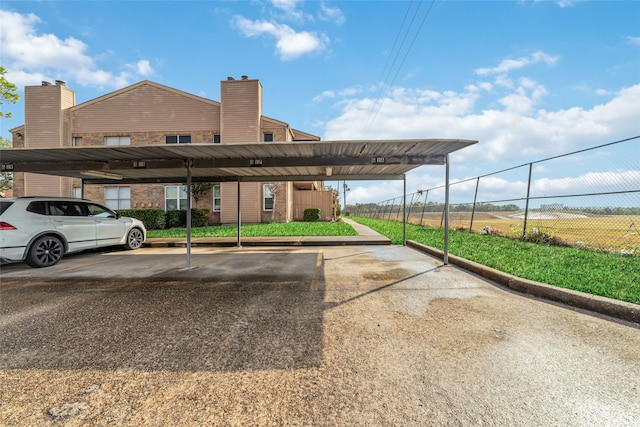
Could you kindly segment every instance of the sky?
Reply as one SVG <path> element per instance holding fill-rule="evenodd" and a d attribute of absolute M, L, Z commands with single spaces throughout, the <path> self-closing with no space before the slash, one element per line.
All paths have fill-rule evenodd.
<path fill-rule="evenodd" d="M 239 1 L 1 1 L 0 6 L 0 63 L 22 96 L 24 87 L 61 79 L 74 91 L 79 104 L 146 79 L 219 102 L 221 81 L 229 77 L 259 79 L 263 86 L 263 114 L 328 140 L 435 138 L 472 139 L 479 144 L 451 154 L 450 169 L 452 183 L 554 156 L 640 135 L 640 1 L 529 0 L 511 1 L 343 1 L 261 0 Z M 566 159 L 535 164 L 532 191 L 541 195 L 615 187 L 621 182 L 636 190 L 640 181 L 640 138 L 630 142 L 587 152 Z M 523 195 L 528 171 L 528 167 L 482 179 L 481 200 L 498 200 Z M 382 201 L 402 194 L 402 181 L 349 181 L 348 204 Z M 436 187 L 444 183 L 444 167 L 422 166 L 407 175 L 407 192 Z M 0 136 L 10 138 L 8 130 L 24 123 L 24 103 L 0 106 L 14 117 L 0 120 Z M 472 201 L 475 182 L 456 187 L 458 200 Z M 640 205 L 639 195 L 626 204 Z M 327 182 L 335 188 L 343 189 L 343 183 Z"/>

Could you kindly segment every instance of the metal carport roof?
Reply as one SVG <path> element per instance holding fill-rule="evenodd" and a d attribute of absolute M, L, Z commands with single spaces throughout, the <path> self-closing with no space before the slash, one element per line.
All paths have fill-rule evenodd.
<path fill-rule="evenodd" d="M 191 166 L 192 181 L 264 181 L 335 180 L 402 179 L 403 174 L 422 165 L 443 165 L 447 154 L 473 144 L 478 141 L 446 139 L 411 139 L 407 140 L 385 140 L 241 143 L 235 144 L 206 144 L 40 148 L 5 149 L 0 151 L 3 171 L 26 172 L 81 178 L 87 183 L 97 184 L 112 183 L 116 180 L 122 183 L 185 182 L 187 166 Z"/>
<path fill-rule="evenodd" d="M 185 183 L 190 186 L 191 182 L 258 181 L 365 180 L 404 179 L 406 192 L 406 173 L 422 165 L 446 165 L 445 216 L 445 263 L 447 263 L 448 233 L 449 154 L 478 142 L 473 140 L 449 139 L 405 139 L 401 140 L 378 140 L 267 142 L 224 144 L 152 145 L 1 149 L 0 154 L 2 172 L 26 172 L 80 178 L 87 184 Z M 187 237 L 187 266 L 190 267 L 190 228 Z"/>

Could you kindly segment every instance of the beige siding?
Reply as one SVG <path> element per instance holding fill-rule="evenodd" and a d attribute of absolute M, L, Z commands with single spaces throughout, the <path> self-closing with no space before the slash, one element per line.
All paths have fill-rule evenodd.
<path fill-rule="evenodd" d="M 262 111 L 262 86 L 258 80 L 228 80 L 221 83 L 221 137 L 222 143 L 257 142 L 262 141 L 262 132 L 260 128 L 260 120 Z"/>
<path fill-rule="evenodd" d="M 163 88 L 150 83 L 133 86 L 130 90 L 118 92 L 97 102 L 93 102 L 77 106 L 71 113 L 74 133 L 167 131 L 173 132 L 182 131 L 186 133 L 219 128 L 220 116 L 220 108 L 219 104 L 202 99 L 183 93 Z"/>
<path fill-rule="evenodd" d="M 241 183 L 241 192 L 240 196 L 241 200 L 241 219 L 242 223 L 261 223 L 262 197 L 261 183 Z M 221 211 L 220 216 L 222 224 L 233 224 L 237 223 L 237 183 L 233 182 L 221 183 Z"/>
<path fill-rule="evenodd" d="M 70 180 L 70 178 L 57 177 L 53 176 L 30 173 L 25 173 L 24 193 L 19 196 L 63 196 L 70 197 L 72 194 L 64 194 L 64 182 Z"/>
<path fill-rule="evenodd" d="M 332 219 L 332 196 L 331 191 L 294 191 L 293 197 L 294 215 L 294 221 L 300 221 L 304 219 L 304 210 L 308 208 L 320 208 L 320 218 L 324 221 L 328 221 Z"/>
<path fill-rule="evenodd" d="M 24 148 L 43 148 L 67 146 L 71 146 L 71 132 L 69 110 L 75 103 L 75 93 L 62 85 L 57 84 L 48 86 L 33 86 L 25 87 L 25 105 Z M 15 193 L 20 196 L 34 196 L 38 195 L 59 196 L 72 196 L 71 178 L 65 178 L 27 173 L 22 176 L 21 190 Z"/>
<path fill-rule="evenodd" d="M 60 147 L 62 131 L 61 120 L 62 113 L 61 108 L 62 103 L 61 98 L 61 88 L 58 86 L 35 86 L 25 87 L 25 108 L 26 112 L 25 119 L 25 148 L 37 148 Z"/>

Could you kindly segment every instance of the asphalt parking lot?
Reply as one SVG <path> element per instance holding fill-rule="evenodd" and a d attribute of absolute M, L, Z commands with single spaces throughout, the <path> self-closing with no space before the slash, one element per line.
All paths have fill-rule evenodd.
<path fill-rule="evenodd" d="M 507 291 L 483 279 L 410 248 L 398 246 L 321 246 L 313 247 L 192 248 L 191 268 L 187 268 L 184 248 L 146 248 L 136 251 L 103 251 L 66 256 L 57 266 L 36 270 L 21 264 L 2 266 L 0 288 L 0 426 L 163 425 L 380 425 L 426 426 L 439 425 L 637 426 L 640 419 L 640 329 Z"/>

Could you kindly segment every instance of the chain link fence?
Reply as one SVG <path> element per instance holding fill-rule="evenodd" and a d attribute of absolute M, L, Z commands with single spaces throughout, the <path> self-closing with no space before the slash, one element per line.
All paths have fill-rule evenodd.
<path fill-rule="evenodd" d="M 640 136 L 525 164 L 450 184 L 449 226 L 453 229 L 477 233 L 500 235 L 532 241 L 623 253 L 640 257 Z M 417 225 L 442 228 L 444 224 L 444 209 L 445 187 L 441 186 L 406 194 L 406 222 Z M 348 206 L 352 215 L 395 221 L 403 221 L 404 195 L 375 203 Z"/>

